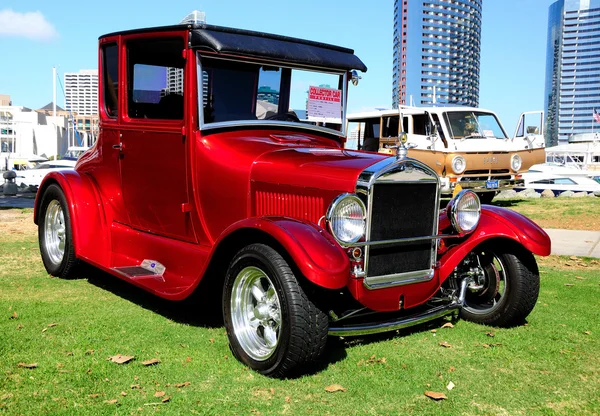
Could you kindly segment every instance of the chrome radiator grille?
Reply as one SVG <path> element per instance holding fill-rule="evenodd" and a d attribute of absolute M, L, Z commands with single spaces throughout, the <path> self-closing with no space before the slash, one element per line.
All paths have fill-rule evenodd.
<path fill-rule="evenodd" d="M 409 238 L 435 235 L 437 230 L 435 223 L 437 219 L 437 182 L 424 181 L 422 182 L 409 182 L 377 183 L 373 185 L 369 204 L 370 208 L 369 241 L 382 241 L 403 238 Z M 432 266 L 432 256 L 435 249 L 435 241 L 417 241 L 409 242 L 370 246 L 366 253 L 366 278 L 424 271 L 426 275 Z"/>

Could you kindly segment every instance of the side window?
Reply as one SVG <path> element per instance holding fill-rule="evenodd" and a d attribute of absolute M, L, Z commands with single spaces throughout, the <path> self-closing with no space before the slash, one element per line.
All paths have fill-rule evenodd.
<path fill-rule="evenodd" d="M 169 39 L 150 39 L 128 42 L 127 46 L 128 58 L 128 114 L 130 118 L 164 119 L 179 120 L 183 119 L 184 103 L 184 71 L 185 61 L 182 55 L 184 48 L 183 40 L 178 38 Z"/>
<path fill-rule="evenodd" d="M 423 114 L 424 115 L 413 115 L 413 134 L 422 135 L 427 135 L 426 126 L 428 121 L 427 116 Z"/>
<path fill-rule="evenodd" d="M 118 114 L 118 48 L 117 44 L 110 44 L 103 47 L 103 69 L 104 103 L 107 114 L 112 117 L 116 117 Z"/>

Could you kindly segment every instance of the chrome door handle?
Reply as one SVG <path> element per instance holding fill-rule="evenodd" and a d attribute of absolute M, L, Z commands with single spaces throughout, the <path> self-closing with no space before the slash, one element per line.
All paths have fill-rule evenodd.
<path fill-rule="evenodd" d="M 121 143 L 113 145 L 112 144 L 112 148 L 121 151 L 123 150 L 123 144 Z"/>

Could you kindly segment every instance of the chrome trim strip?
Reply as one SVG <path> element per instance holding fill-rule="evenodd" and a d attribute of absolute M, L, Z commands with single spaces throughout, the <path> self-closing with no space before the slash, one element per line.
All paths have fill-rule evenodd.
<path fill-rule="evenodd" d="M 375 289 L 391 287 L 424 282 L 429 281 L 434 277 L 435 273 L 434 269 L 427 269 L 425 270 L 408 272 L 399 274 L 376 276 L 364 279 L 364 286 L 369 290 Z M 400 278 L 399 280 L 395 280 L 396 278 Z"/>
<path fill-rule="evenodd" d="M 275 127 L 288 128 L 292 127 L 335 135 L 341 137 L 345 137 L 345 132 L 341 132 L 336 130 L 304 123 L 269 120 L 241 120 L 237 121 L 215 122 L 207 124 L 202 123 L 200 127 L 200 131 L 209 131 L 214 129 L 232 127 L 251 127 L 260 126 Z"/>
<path fill-rule="evenodd" d="M 463 180 L 455 182 L 449 183 L 455 187 L 457 184 L 461 186 L 461 188 L 471 190 L 479 190 L 492 191 L 506 189 L 508 188 L 524 186 L 524 179 L 506 179 L 502 180 L 498 180 L 498 188 L 490 189 L 486 187 L 486 181 L 463 181 Z"/>
<path fill-rule="evenodd" d="M 374 334 L 384 332 L 397 330 L 421 324 L 457 312 L 461 309 L 462 305 L 459 301 L 455 300 L 448 304 L 433 308 L 423 313 L 409 316 L 387 322 L 360 324 L 336 327 L 330 326 L 328 333 L 333 336 L 358 336 Z"/>
<path fill-rule="evenodd" d="M 412 237 L 404 238 L 389 240 L 373 241 L 352 243 L 347 246 L 358 247 L 364 247 L 382 245 L 401 243 L 410 242 L 415 242 L 433 240 L 441 239 L 454 238 L 464 237 L 465 234 L 460 235 L 446 234 L 442 234 L 434 236 Z"/>

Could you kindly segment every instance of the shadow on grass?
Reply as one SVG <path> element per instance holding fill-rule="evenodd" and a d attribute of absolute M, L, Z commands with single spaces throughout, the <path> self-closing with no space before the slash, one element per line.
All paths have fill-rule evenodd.
<path fill-rule="evenodd" d="M 197 290 L 187 299 L 180 301 L 171 301 L 163 299 L 99 269 L 87 264 L 82 264 L 80 269 L 73 279 L 87 279 L 89 283 L 97 287 L 110 292 L 139 306 L 163 316 L 175 322 L 203 328 L 219 328 L 223 327 L 221 303 L 221 296 L 214 296 L 215 290 Z M 317 374 L 327 369 L 331 365 L 347 358 L 347 350 L 359 346 L 363 346 L 394 339 L 401 339 L 415 333 L 425 332 L 434 328 L 438 328 L 445 322 L 449 321 L 449 317 L 444 317 L 415 326 L 395 331 L 365 336 L 351 337 L 329 337 L 324 354 L 315 362 L 302 367 L 287 377 L 293 379 Z"/>
<path fill-rule="evenodd" d="M 194 294 L 182 301 L 171 301 L 159 297 L 117 277 L 84 263 L 72 279 L 87 279 L 89 283 L 102 289 L 110 292 L 137 305 L 161 315 L 175 322 L 205 328 L 218 328 L 223 326 L 222 314 L 220 303 L 220 296 L 214 296 L 214 292 L 197 290 Z"/>

